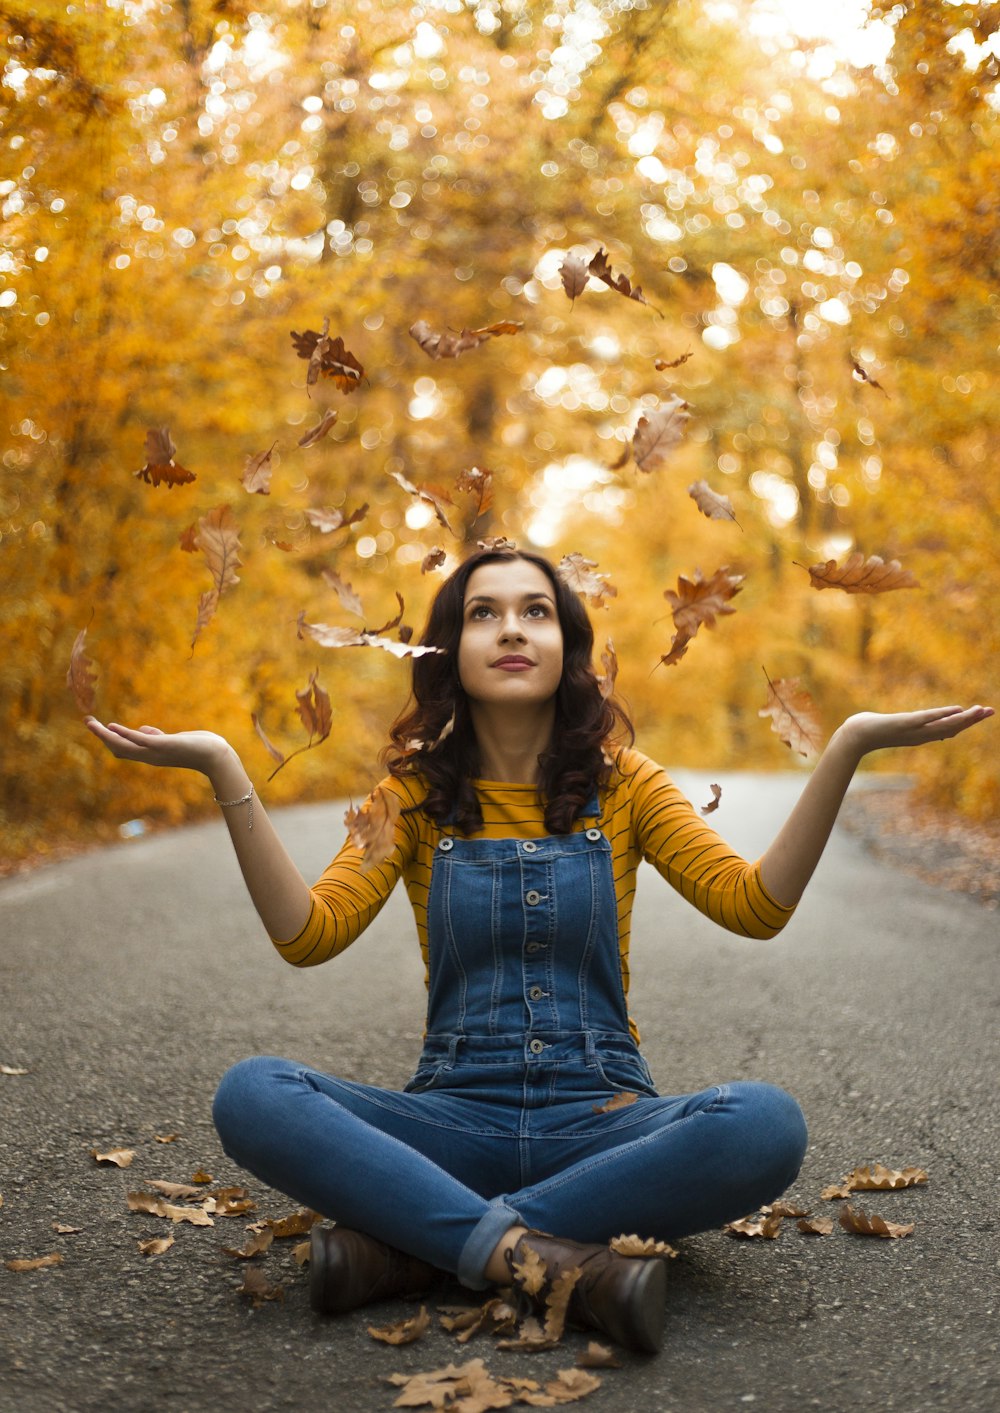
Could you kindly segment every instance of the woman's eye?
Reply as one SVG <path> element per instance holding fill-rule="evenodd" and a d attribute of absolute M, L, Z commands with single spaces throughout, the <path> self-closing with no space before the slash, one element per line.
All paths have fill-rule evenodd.
<path fill-rule="evenodd" d="M 528 613 L 542 617 L 548 617 L 548 611 L 546 606 L 542 604 L 535 604 L 528 609 Z"/>

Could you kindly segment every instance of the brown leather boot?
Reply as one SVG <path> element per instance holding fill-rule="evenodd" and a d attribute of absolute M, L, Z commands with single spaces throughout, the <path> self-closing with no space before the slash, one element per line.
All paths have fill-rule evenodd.
<path fill-rule="evenodd" d="M 528 1249 L 534 1250 L 546 1265 L 546 1285 L 533 1299 L 541 1310 L 553 1282 L 566 1270 L 577 1267 L 582 1273 L 573 1291 L 568 1308 L 569 1316 L 581 1324 L 598 1329 L 627 1349 L 649 1353 L 658 1353 L 662 1344 L 666 1315 L 666 1261 L 661 1258 L 629 1258 L 611 1251 L 607 1245 L 594 1245 L 565 1240 L 529 1230 L 516 1244 L 508 1259 L 510 1265 L 524 1262 Z"/>
<path fill-rule="evenodd" d="M 331 1315 L 340 1314 L 383 1299 L 420 1294 L 443 1277 L 443 1273 L 429 1265 L 363 1233 L 339 1226 L 323 1228 L 317 1225 L 312 1228 L 310 1238 L 310 1304 L 316 1312 Z"/>

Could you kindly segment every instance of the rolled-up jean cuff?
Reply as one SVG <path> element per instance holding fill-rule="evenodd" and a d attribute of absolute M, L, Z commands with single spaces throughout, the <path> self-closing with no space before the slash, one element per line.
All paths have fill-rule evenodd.
<path fill-rule="evenodd" d="M 472 1232 L 463 1248 L 458 1262 L 457 1277 L 462 1284 L 471 1289 L 486 1289 L 490 1283 L 484 1276 L 484 1271 L 491 1255 L 504 1234 L 513 1226 L 523 1224 L 519 1213 L 508 1205 L 502 1197 L 491 1200 L 489 1207 Z"/>

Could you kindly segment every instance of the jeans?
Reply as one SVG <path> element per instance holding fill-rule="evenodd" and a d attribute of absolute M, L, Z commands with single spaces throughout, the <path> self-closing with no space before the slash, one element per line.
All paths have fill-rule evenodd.
<path fill-rule="evenodd" d="M 449 1272 L 473 1289 L 486 1288 L 484 1269 L 501 1236 L 515 1223 L 585 1242 L 604 1242 L 622 1232 L 668 1240 L 721 1225 L 775 1199 L 796 1177 L 806 1146 L 806 1126 L 796 1101 L 782 1090 L 759 1082 L 735 1082 L 680 1096 L 657 1096 L 639 1073 L 606 1058 L 595 1063 L 575 1038 L 551 1039 L 545 1065 L 530 1071 L 505 1048 L 482 1043 L 473 1056 L 450 1066 L 418 1069 L 407 1091 L 391 1091 L 342 1079 L 275 1056 L 240 1061 L 222 1077 L 213 1116 L 228 1155 L 265 1182 L 335 1221 L 374 1236 Z M 638 1095 L 632 1103 L 597 1113 L 623 1087 Z"/>

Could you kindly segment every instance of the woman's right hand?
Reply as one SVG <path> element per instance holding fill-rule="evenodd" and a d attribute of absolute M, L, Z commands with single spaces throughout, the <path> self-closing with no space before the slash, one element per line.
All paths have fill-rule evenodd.
<path fill-rule="evenodd" d="M 210 776 L 233 754 L 226 739 L 211 731 L 198 730 L 167 734 L 156 727 L 145 725 L 136 729 L 113 723 L 104 724 L 89 715 L 84 724 L 107 748 L 116 758 L 159 766 L 171 766 L 196 770 Z"/>

